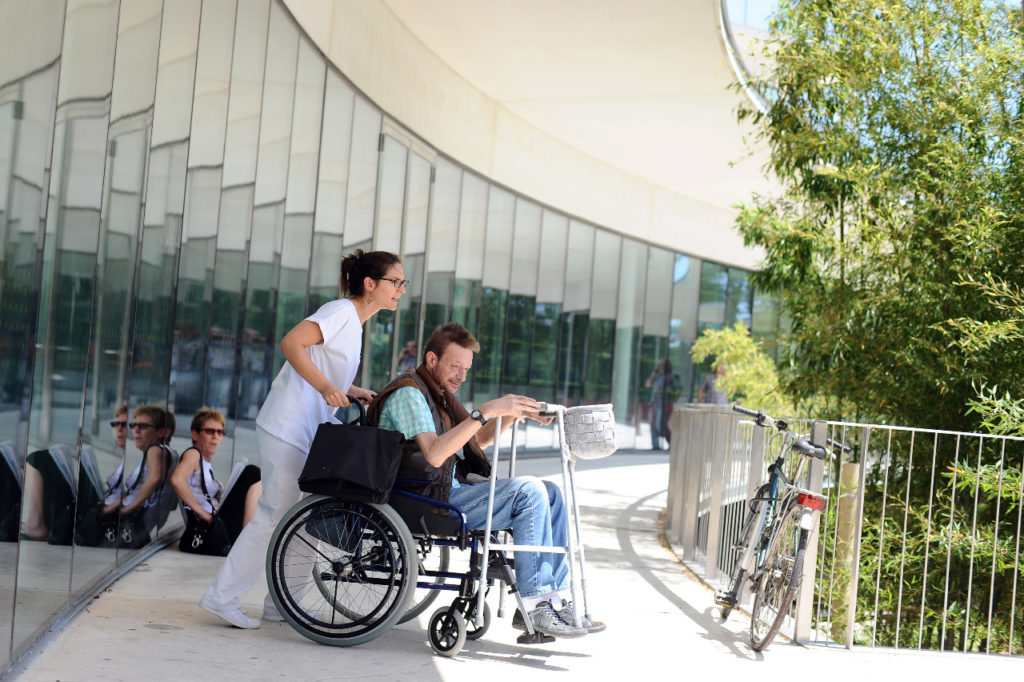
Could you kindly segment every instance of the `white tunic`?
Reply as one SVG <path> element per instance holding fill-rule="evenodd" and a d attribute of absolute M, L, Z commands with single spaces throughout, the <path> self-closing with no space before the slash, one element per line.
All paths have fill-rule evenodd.
<path fill-rule="evenodd" d="M 332 416 L 337 408 L 328 405 L 322 396 L 293 369 L 286 361 L 272 385 L 268 396 L 256 419 L 257 425 L 272 435 L 304 452 L 308 452 L 318 425 L 324 422 L 340 423 Z M 362 326 L 353 302 L 346 299 L 339 299 L 325 304 L 306 319 L 319 325 L 324 341 L 307 349 L 313 364 L 339 389 L 346 391 L 351 387 L 360 362 L 362 342 Z"/>

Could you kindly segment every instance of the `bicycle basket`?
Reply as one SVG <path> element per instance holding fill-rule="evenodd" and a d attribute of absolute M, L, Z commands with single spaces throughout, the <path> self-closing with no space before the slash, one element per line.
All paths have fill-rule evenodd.
<path fill-rule="evenodd" d="M 564 415 L 564 422 L 566 443 L 573 458 L 586 459 L 599 459 L 611 455 L 616 449 L 615 421 L 611 404 L 600 404 L 566 408 Z"/>

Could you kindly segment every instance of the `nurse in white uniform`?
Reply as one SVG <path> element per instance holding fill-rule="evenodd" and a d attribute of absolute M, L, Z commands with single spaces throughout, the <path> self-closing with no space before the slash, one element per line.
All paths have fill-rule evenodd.
<path fill-rule="evenodd" d="M 340 285 L 343 298 L 329 302 L 291 329 L 281 340 L 280 346 L 286 362 L 275 379 L 255 422 L 264 489 L 254 519 L 244 527 L 215 580 L 200 600 L 200 606 L 238 628 L 258 628 L 261 622 L 244 614 L 239 598 L 264 577 L 265 557 L 272 532 L 284 513 L 302 497 L 297 482 L 318 425 L 328 421 L 337 422 L 333 415 L 338 407 L 349 405 L 346 393 L 366 402 L 376 393 L 352 384 L 360 362 L 363 324 L 381 309 L 396 310 L 400 296 L 405 292 L 404 270 L 397 255 L 381 251 L 365 253 L 358 249 L 341 261 Z M 268 594 L 264 604 L 264 620 L 282 620 Z"/>

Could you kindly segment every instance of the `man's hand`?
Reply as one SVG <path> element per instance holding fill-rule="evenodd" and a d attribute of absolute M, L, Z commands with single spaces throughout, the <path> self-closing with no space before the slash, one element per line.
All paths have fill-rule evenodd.
<path fill-rule="evenodd" d="M 537 415 L 541 406 L 539 402 L 526 396 L 512 394 L 508 394 L 499 398 L 486 402 L 479 408 L 482 414 L 488 419 L 499 417 L 510 417 L 522 423 L 528 416 Z"/>

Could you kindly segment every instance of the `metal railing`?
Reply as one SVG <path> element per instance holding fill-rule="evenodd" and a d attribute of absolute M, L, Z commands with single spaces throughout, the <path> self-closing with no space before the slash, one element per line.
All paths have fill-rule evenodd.
<path fill-rule="evenodd" d="M 801 590 L 782 633 L 800 641 L 850 647 L 857 645 L 1011 654 L 1024 652 L 1024 590 L 1017 588 L 1023 564 L 1021 554 L 1024 439 L 983 434 L 850 423 L 790 419 L 790 427 L 820 443 L 827 437 L 850 446 L 852 451 L 824 462 L 813 461 L 800 485 L 828 495 L 828 506 L 820 515 L 808 552 Z M 714 586 L 724 584 L 731 569 L 746 501 L 766 477 L 766 465 L 775 458 L 764 430 L 725 407 L 687 406 L 673 411 L 666 535 L 687 565 Z"/>

